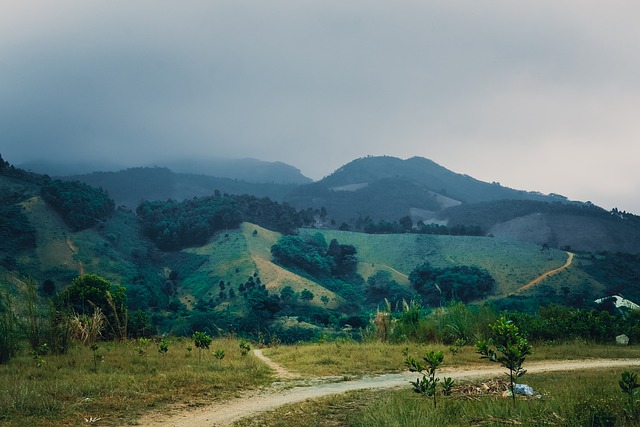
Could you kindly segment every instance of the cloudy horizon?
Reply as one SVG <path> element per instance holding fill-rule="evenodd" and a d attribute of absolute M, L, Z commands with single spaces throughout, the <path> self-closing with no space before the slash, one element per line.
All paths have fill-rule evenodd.
<path fill-rule="evenodd" d="M 320 179 L 352 160 L 369 155 L 424 156 L 453 171 L 521 190 L 561 193 L 569 198 L 640 214 L 640 143 L 640 56 L 637 52 L 640 34 L 636 21 L 640 5 L 630 1 L 524 1 L 520 2 L 380 1 L 189 1 L 180 2 L 137 0 L 127 2 L 64 0 L 8 1 L 0 3 L 0 131 L 0 154 L 14 165 L 38 160 L 87 162 L 94 159 L 126 166 L 148 165 L 169 158 L 251 158 L 288 163 L 313 179 Z"/>

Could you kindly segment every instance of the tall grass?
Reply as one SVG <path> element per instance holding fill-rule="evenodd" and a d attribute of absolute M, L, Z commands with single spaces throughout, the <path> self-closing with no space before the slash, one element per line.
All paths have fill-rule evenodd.
<path fill-rule="evenodd" d="M 17 350 L 18 339 L 17 330 L 17 325 L 12 306 L 12 300 L 7 292 L 0 292 L 0 363 L 5 363 L 11 359 Z"/>
<path fill-rule="evenodd" d="M 437 408 L 425 397 L 413 392 L 409 384 L 404 388 L 396 390 L 384 390 L 358 391 L 284 406 L 270 413 L 237 422 L 237 426 L 295 427 L 314 426 L 398 427 L 483 426 L 514 425 L 525 426 L 633 426 L 638 424 L 626 404 L 626 398 L 616 384 L 620 374 L 616 369 L 565 373 L 527 375 L 527 381 L 541 397 L 520 398 L 519 404 L 514 407 L 509 400 L 498 395 L 468 396 L 462 393 L 461 388 L 455 389 L 450 397 L 440 397 Z M 482 383 L 477 383 L 478 387 L 482 388 Z"/>
<path fill-rule="evenodd" d="M 86 419 L 100 419 L 101 425 L 124 425 L 132 423 L 144 412 L 170 404 L 196 405 L 231 397 L 244 390 L 268 384 L 271 378 L 271 371 L 251 355 L 242 357 L 238 339 L 222 338 L 213 341 L 211 348 L 200 361 L 186 349 L 193 344 L 189 339 L 169 339 L 169 350 L 164 354 L 158 351 L 158 344 L 151 346 L 146 354 L 140 355 L 137 342 L 99 342 L 95 352 L 84 346 L 75 346 L 65 355 L 44 355 L 45 363 L 39 368 L 28 353 L 18 355 L 0 367 L 0 424 L 10 426 L 84 425 Z M 225 351 L 225 363 L 219 364 L 213 356 L 213 350 Z M 101 359 L 94 371 L 95 353 L 100 353 Z"/>
<path fill-rule="evenodd" d="M 472 399 L 461 395 L 441 398 L 439 407 L 434 408 L 427 399 L 422 398 L 409 390 L 395 391 L 381 397 L 375 405 L 353 415 L 349 421 L 349 425 L 362 427 L 375 426 L 420 426 L 483 425 L 522 425 L 527 426 L 550 425 L 575 426 L 626 426 L 637 425 L 637 422 L 627 410 L 624 398 L 617 383 L 620 373 L 614 370 L 601 370 L 554 374 L 532 374 L 527 376 L 527 382 L 540 394 L 539 398 L 520 398 L 520 403 L 515 407 L 509 404 L 508 400 L 498 396 L 488 396 Z"/>
<path fill-rule="evenodd" d="M 449 345 L 434 343 L 388 343 L 373 341 L 360 343 L 348 340 L 339 340 L 332 342 L 322 343 L 302 343 L 294 345 L 283 345 L 262 350 L 264 354 L 291 371 L 307 376 L 363 375 L 367 374 L 400 372 L 405 369 L 403 353 L 422 355 L 431 350 L 445 352 L 445 357 L 442 367 L 443 371 L 463 367 L 496 367 L 485 360 L 481 359 L 473 345 L 468 345 L 457 348 L 455 354 Z M 574 341 L 561 344 L 548 345 L 533 342 L 533 353 L 527 357 L 527 363 L 540 362 L 547 360 L 574 360 L 596 358 L 638 358 L 640 351 L 639 346 L 622 346 L 597 344 L 581 341 Z"/>

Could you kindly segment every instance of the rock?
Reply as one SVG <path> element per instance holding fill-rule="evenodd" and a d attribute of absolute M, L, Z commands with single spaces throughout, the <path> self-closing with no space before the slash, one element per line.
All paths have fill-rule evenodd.
<path fill-rule="evenodd" d="M 623 334 L 616 336 L 616 344 L 621 345 L 628 345 L 629 341 L 629 339 L 627 335 Z"/>

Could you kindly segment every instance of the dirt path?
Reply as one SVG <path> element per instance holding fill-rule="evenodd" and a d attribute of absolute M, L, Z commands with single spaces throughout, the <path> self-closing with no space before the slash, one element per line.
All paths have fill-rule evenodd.
<path fill-rule="evenodd" d="M 545 273 L 516 290 L 515 293 L 519 293 L 531 288 L 531 287 L 535 286 L 547 278 L 552 276 L 560 272 L 569 267 L 572 263 L 574 257 L 574 253 L 570 252 L 566 252 L 568 256 L 567 260 L 564 265 L 558 268 L 545 272 Z"/>
<path fill-rule="evenodd" d="M 288 379 L 299 378 L 300 376 L 289 371 L 285 368 L 267 357 L 263 355 L 262 351 L 259 349 L 254 349 L 253 352 L 255 356 L 275 371 L 277 376 L 282 379 Z"/>
<path fill-rule="evenodd" d="M 77 248 L 69 237 L 67 237 L 66 242 L 67 245 L 71 252 L 75 255 L 78 253 L 78 248 Z M 78 266 L 79 270 L 79 273 L 81 276 L 85 274 L 84 267 L 83 263 L 81 261 L 77 261 Z"/>
<path fill-rule="evenodd" d="M 389 374 L 366 377 L 356 380 L 330 383 L 284 389 L 269 388 L 258 392 L 248 393 L 243 397 L 199 408 L 190 408 L 170 416 L 156 413 L 145 417 L 140 421 L 140 426 L 183 427 L 198 427 L 227 426 L 238 420 L 272 410 L 283 405 L 345 392 L 354 390 L 371 389 L 380 389 L 409 386 L 408 382 L 416 379 L 417 373 L 404 372 L 397 374 Z M 594 360 L 551 361 L 527 364 L 527 372 L 533 373 L 603 368 L 627 368 L 631 366 L 640 366 L 640 359 L 598 359 Z M 505 369 L 493 366 L 488 368 L 460 370 L 442 370 L 442 374 L 457 380 L 480 378 L 492 378 L 505 375 Z M 259 352 L 262 358 L 268 359 Z"/>

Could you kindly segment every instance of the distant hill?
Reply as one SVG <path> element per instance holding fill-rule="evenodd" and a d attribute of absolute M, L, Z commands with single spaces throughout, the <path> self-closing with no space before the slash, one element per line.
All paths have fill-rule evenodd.
<path fill-rule="evenodd" d="M 141 201 L 181 200 L 212 195 L 216 191 L 232 194 L 249 194 L 258 197 L 268 197 L 276 201 L 281 201 L 297 184 L 267 183 L 254 183 L 228 178 L 194 174 L 176 173 L 164 167 L 137 167 L 114 172 L 95 172 L 83 175 L 73 175 L 62 177 L 66 180 L 78 180 L 93 186 L 106 189 L 118 206 L 125 206 L 131 209 L 135 209 Z"/>
<path fill-rule="evenodd" d="M 403 217 L 410 217 L 415 226 L 419 221 L 449 226 L 479 226 L 483 234 L 558 248 L 567 247 L 582 251 L 622 251 L 640 254 L 640 217 L 616 211 L 609 212 L 592 204 L 572 201 L 558 194 L 545 195 L 538 192 L 527 192 L 477 180 L 467 175 L 455 173 L 425 158 L 415 157 L 405 160 L 385 156 L 363 158 L 352 161 L 318 182 L 296 187 L 284 199 L 294 207 L 325 208 L 327 215 L 326 228 L 336 228 L 346 223 L 351 230 L 362 231 L 366 222 L 397 221 Z"/>
<path fill-rule="evenodd" d="M 251 158 L 235 159 L 219 159 L 188 159 L 160 162 L 158 166 L 164 166 L 175 172 L 181 173 L 210 176 L 222 178 L 227 178 L 252 183 L 300 184 L 306 184 L 313 181 L 302 174 L 300 170 L 292 166 L 282 162 L 267 162 Z"/>
<path fill-rule="evenodd" d="M 558 248 L 568 247 L 581 251 L 621 251 L 640 254 L 640 217 L 617 211 L 608 212 L 592 204 L 569 200 L 562 195 L 523 191 L 483 181 L 449 170 L 428 159 L 415 157 L 404 160 L 394 157 L 382 156 L 356 159 L 319 181 L 311 182 L 294 167 L 278 162 L 262 162 L 252 159 L 227 160 L 175 161 L 166 164 L 183 172 L 177 172 L 165 167 L 138 167 L 112 172 L 97 172 L 81 175 L 67 175 L 64 179 L 82 181 L 96 187 L 104 188 L 119 206 L 135 209 L 141 201 L 182 200 L 210 195 L 217 191 L 230 194 L 248 194 L 287 203 L 300 210 L 312 209 L 319 211 L 316 226 L 328 229 L 344 228 L 354 231 L 364 231 L 367 224 L 382 222 L 398 222 L 409 218 L 414 227 L 420 224 L 434 224 L 441 227 L 472 227 L 483 234 Z"/>
<path fill-rule="evenodd" d="M 296 188 L 285 200 L 297 207 L 307 206 L 317 208 L 324 206 L 335 221 L 354 224 L 358 217 L 368 216 L 373 220 L 394 220 L 407 215 L 411 215 L 416 223 L 418 220 L 429 221 L 437 219 L 437 212 L 452 206 L 504 199 L 515 200 L 566 201 L 564 197 L 556 195 L 549 195 L 512 189 L 496 183 L 487 183 L 449 170 L 428 159 L 416 157 L 405 160 L 393 157 L 384 156 L 361 158 L 348 163 L 332 174 L 317 182 Z"/>
<path fill-rule="evenodd" d="M 282 162 L 268 162 L 250 158 L 236 159 L 214 158 L 206 159 L 198 158 L 182 159 L 157 162 L 153 164 L 139 165 L 135 167 L 151 168 L 164 167 L 178 173 L 231 179 L 250 183 L 305 184 L 313 181 L 309 178 L 303 175 L 299 169 Z M 54 162 L 42 160 L 25 162 L 17 166 L 23 169 L 42 174 L 58 177 L 76 175 L 86 175 L 96 172 L 116 172 L 128 168 L 120 164 L 101 162 L 97 160 L 78 162 Z"/>

